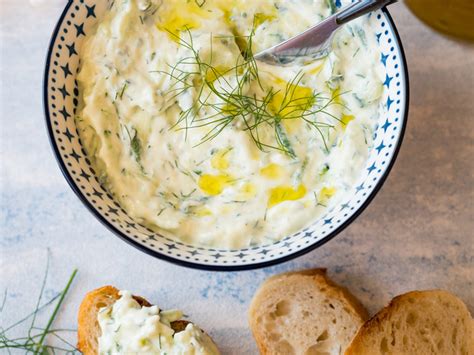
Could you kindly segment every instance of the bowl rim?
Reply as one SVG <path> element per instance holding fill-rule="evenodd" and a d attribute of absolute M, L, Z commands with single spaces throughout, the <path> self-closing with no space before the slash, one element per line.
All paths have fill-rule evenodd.
<path fill-rule="evenodd" d="M 383 186 L 397 159 L 404 137 L 408 120 L 410 96 L 409 74 L 406 57 L 400 35 L 391 15 L 385 6 L 381 9 L 388 21 L 399 48 L 403 74 L 405 81 L 405 100 L 403 120 L 401 124 L 399 137 L 391 159 L 384 173 L 364 202 L 344 223 L 320 240 L 298 251 L 271 260 L 241 265 L 215 265 L 198 263 L 178 259 L 148 248 L 125 235 L 111 224 L 107 219 L 103 217 L 85 197 L 75 183 L 60 155 L 59 149 L 54 137 L 48 103 L 48 92 L 49 74 L 51 63 L 51 55 L 63 21 L 74 1 L 69 0 L 61 14 L 55 26 L 47 49 L 43 79 L 43 108 L 48 139 L 58 165 L 69 186 L 87 209 L 113 234 L 125 242 L 143 252 L 155 258 L 188 268 L 209 271 L 242 271 L 258 269 L 272 266 L 286 262 L 308 253 L 328 242 L 344 230 L 358 217 L 362 214 Z"/>

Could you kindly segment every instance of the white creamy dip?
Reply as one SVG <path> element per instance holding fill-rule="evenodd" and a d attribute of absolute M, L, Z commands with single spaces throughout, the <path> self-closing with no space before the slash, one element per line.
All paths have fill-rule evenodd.
<path fill-rule="evenodd" d="M 182 318 L 183 314 L 179 311 L 161 311 L 157 306 L 141 307 L 128 291 L 120 291 L 121 297 L 110 307 L 102 308 L 97 315 L 101 331 L 99 342 L 99 355 L 128 354 L 156 354 L 179 355 L 218 355 L 219 351 L 207 334 L 190 322 L 183 331 L 176 332 L 171 328 L 171 323 Z"/>
<path fill-rule="evenodd" d="M 330 56 L 303 66 L 275 67 L 266 64 L 246 61 L 242 55 L 242 42 L 255 53 L 303 31 L 332 13 L 329 0 L 120 0 L 113 3 L 94 34 L 88 38 L 82 50 L 82 67 L 78 77 L 83 101 L 76 120 L 84 146 L 96 166 L 103 183 L 133 218 L 162 234 L 193 244 L 234 249 L 273 242 L 306 226 L 342 197 L 352 187 L 362 171 L 372 145 L 373 131 L 382 108 L 382 67 L 375 33 L 369 23 L 374 20 L 367 17 L 351 22 L 336 34 Z M 265 116 L 251 104 L 254 99 L 275 117 Z M 228 104 L 229 97 L 245 104 Z M 248 129 L 259 119 L 258 130 Z"/>

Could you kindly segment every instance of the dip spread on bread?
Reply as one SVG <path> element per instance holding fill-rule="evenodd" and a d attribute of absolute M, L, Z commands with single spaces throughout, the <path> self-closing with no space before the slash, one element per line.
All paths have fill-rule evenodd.
<path fill-rule="evenodd" d="M 382 70 L 376 35 L 370 24 L 373 20 L 370 16 L 351 22 L 335 34 L 332 52 L 323 59 L 296 66 L 276 67 L 255 61 L 251 55 L 303 31 L 331 14 L 335 9 L 331 0 L 121 0 L 113 2 L 94 33 L 88 36 L 81 54 L 82 66 L 78 78 L 83 98 L 76 118 L 82 140 L 102 182 L 134 219 L 162 234 L 191 244 L 233 249 L 271 243 L 308 225 L 338 201 L 352 187 L 363 169 L 372 146 L 374 129 L 383 107 L 380 99 L 383 93 Z"/>
<path fill-rule="evenodd" d="M 141 307 L 128 291 L 120 291 L 120 298 L 110 307 L 102 308 L 98 314 L 98 320 L 102 334 L 99 339 L 99 354 L 159 354 L 176 355 L 180 354 L 203 355 L 215 355 L 220 353 L 210 338 L 199 328 L 190 322 L 183 331 L 175 332 L 171 326 L 171 322 L 181 319 L 183 315 L 181 311 L 161 311 L 157 306 Z"/>

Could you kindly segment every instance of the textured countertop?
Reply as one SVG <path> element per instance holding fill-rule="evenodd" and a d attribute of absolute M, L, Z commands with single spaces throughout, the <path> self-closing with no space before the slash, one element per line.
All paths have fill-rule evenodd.
<path fill-rule="evenodd" d="M 49 298 L 62 289 L 74 267 L 80 270 L 57 320 L 56 326 L 76 327 L 77 306 L 86 291 L 108 283 L 133 291 L 166 308 L 181 308 L 212 335 L 224 353 L 249 354 L 257 352 L 247 325 L 246 313 L 249 302 L 259 284 L 271 274 L 308 267 L 327 267 L 330 277 L 349 288 L 373 313 L 398 294 L 413 289 L 444 288 L 458 294 L 474 312 L 474 180 L 474 48 L 447 40 L 424 27 L 400 3 L 390 8 L 400 32 L 407 55 L 411 86 L 411 101 L 408 127 L 399 158 L 382 190 L 362 215 L 340 235 L 319 249 L 288 263 L 261 270 L 231 273 L 195 271 L 157 260 L 131 247 L 112 235 L 84 208 L 68 186 L 57 166 L 47 139 L 41 102 L 43 66 L 50 34 L 66 1 L 46 0 L 34 7 L 27 0 L 0 0 L 0 80 L 1 153 L 0 295 L 8 289 L 5 306 L 0 316 L 0 326 L 4 326 L 33 310 L 41 284 L 49 247 L 51 264 L 44 295 Z M 18 335 L 26 331 L 27 325 L 20 325 Z"/>

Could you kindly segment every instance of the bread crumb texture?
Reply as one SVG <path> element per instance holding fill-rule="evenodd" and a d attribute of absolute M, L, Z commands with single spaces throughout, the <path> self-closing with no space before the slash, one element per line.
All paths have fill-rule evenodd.
<path fill-rule="evenodd" d="M 362 326 L 346 351 L 345 355 L 373 354 L 422 355 L 426 354 L 447 355 L 474 355 L 474 322 L 465 304 L 459 298 L 446 291 L 436 290 L 428 291 L 414 291 L 395 297 L 388 305 Z"/>
<path fill-rule="evenodd" d="M 257 292 L 252 301 L 249 312 L 249 323 L 261 354 L 308 355 L 334 355 L 342 354 L 356 332 L 367 318 L 367 313 L 357 300 L 345 289 L 338 286 L 328 279 L 324 269 L 315 269 L 277 275 L 267 280 Z"/>

